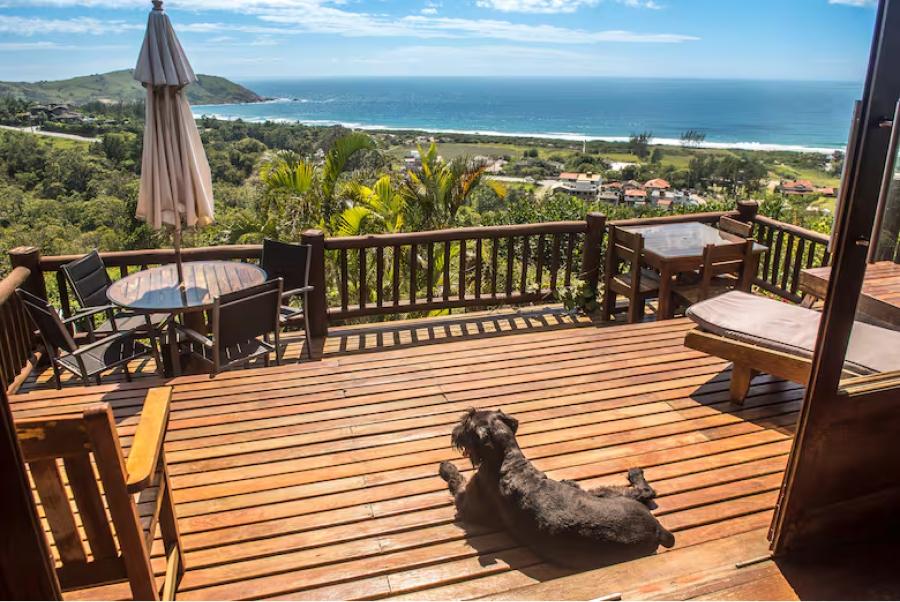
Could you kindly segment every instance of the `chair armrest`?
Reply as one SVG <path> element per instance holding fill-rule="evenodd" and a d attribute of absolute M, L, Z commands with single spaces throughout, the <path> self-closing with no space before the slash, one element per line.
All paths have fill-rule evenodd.
<path fill-rule="evenodd" d="M 287 299 L 294 296 L 310 292 L 314 290 L 314 286 L 307 286 L 282 292 L 282 299 Z"/>
<path fill-rule="evenodd" d="M 148 391 L 126 463 L 127 487 L 129 492 L 135 493 L 151 485 L 156 472 L 165 437 L 169 414 L 170 403 L 172 395 L 172 387 L 156 387 Z"/>
<path fill-rule="evenodd" d="M 184 335 L 189 339 L 206 347 L 211 349 L 214 348 L 214 342 L 205 336 L 190 328 L 180 324 L 175 324 L 176 331 Z"/>
<path fill-rule="evenodd" d="M 66 324 L 92 316 L 96 314 L 116 309 L 116 306 L 112 305 L 107 305 L 105 306 L 101 306 L 86 308 L 80 310 L 68 318 L 62 320 L 64 324 Z"/>

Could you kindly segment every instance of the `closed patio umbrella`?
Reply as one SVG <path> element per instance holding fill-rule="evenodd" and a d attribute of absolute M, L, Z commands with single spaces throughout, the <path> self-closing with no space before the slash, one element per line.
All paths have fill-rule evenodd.
<path fill-rule="evenodd" d="M 188 227 L 207 225 L 213 221 L 214 207 L 210 168 L 191 109 L 185 95 L 185 86 L 197 80 L 160 0 L 154 0 L 139 58 L 134 73 L 134 78 L 143 84 L 147 91 L 145 127 L 140 190 L 136 215 L 157 229 L 170 225 L 174 230 L 174 243 L 179 282 L 184 283 L 181 250 L 182 221 Z"/>

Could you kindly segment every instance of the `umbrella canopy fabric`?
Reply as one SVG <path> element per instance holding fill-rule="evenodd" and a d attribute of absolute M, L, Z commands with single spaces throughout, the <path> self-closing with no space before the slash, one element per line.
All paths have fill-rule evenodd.
<path fill-rule="evenodd" d="M 189 227 L 206 225 L 213 221 L 214 207 L 210 168 L 194 118 L 184 92 L 184 86 L 197 80 L 160 1 L 154 0 L 143 45 L 133 76 L 147 88 L 146 113 L 141 182 L 136 215 L 157 229 L 169 224 L 180 232 L 182 221 Z"/>

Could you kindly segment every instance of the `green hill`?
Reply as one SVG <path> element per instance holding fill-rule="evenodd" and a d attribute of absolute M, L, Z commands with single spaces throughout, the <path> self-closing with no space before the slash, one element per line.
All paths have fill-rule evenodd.
<path fill-rule="evenodd" d="M 32 83 L 22 82 L 0 82 L 0 96 L 12 96 L 40 103 L 51 103 L 84 104 L 91 101 L 114 102 L 129 102 L 142 100 L 145 96 L 145 92 L 141 85 L 132 78 L 132 70 L 120 70 L 102 74 L 91 75 L 56 81 L 44 81 Z M 188 99 L 193 104 L 215 104 L 257 102 L 264 99 L 249 89 L 221 77 L 205 75 L 198 75 L 199 81 L 188 86 Z"/>

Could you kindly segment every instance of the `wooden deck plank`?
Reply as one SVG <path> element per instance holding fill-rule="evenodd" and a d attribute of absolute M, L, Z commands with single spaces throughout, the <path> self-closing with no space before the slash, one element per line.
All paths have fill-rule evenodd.
<path fill-rule="evenodd" d="M 519 441 L 528 456 L 553 478 L 577 480 L 584 488 L 623 483 L 627 468 L 641 465 L 658 494 L 656 514 L 676 535 L 676 548 L 663 556 L 758 532 L 769 524 L 804 389 L 763 375 L 755 379 L 745 406 L 735 407 L 728 400 L 728 364 L 682 347 L 690 322 L 683 320 L 603 327 L 582 320 L 534 315 L 499 315 L 343 329 L 327 341 L 314 362 L 171 379 L 174 390 L 166 449 L 188 568 L 179 590 L 179 599 L 247 598 L 336 599 L 386 598 L 468 599 L 531 586 L 569 574 L 522 547 L 500 528 L 456 523 L 450 497 L 436 472 L 439 462 L 453 459 L 466 474 L 471 468 L 449 444 L 449 433 L 461 413 L 470 406 L 502 408 L 520 419 Z M 110 382 L 99 387 L 38 390 L 16 396 L 11 402 L 17 418 L 77 412 L 88 403 L 110 401 L 127 454 L 146 389 L 160 380 L 149 376 L 130 383 Z M 118 585 L 71 593 L 71 599 L 129 595 Z M 153 548 L 154 569 L 165 570 L 160 541 Z"/>

